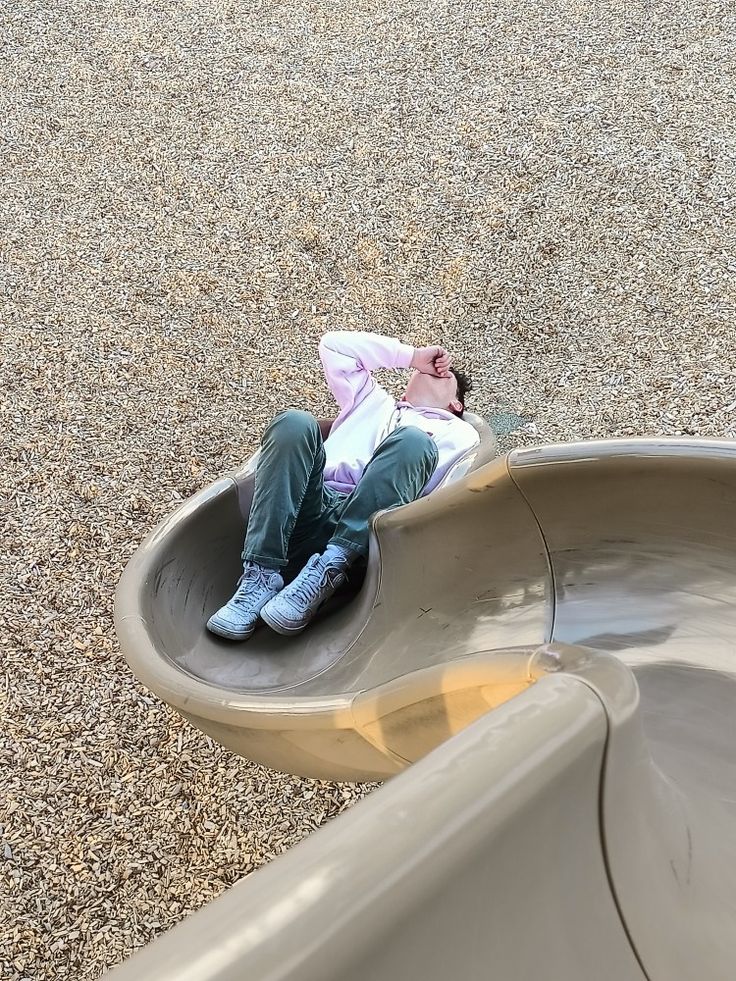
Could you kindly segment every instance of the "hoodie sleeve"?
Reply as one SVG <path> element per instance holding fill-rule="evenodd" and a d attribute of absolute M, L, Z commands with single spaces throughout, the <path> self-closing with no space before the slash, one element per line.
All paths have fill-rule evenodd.
<path fill-rule="evenodd" d="M 380 368 L 409 368 L 414 352 L 413 347 L 386 336 L 364 332 L 350 331 L 334 331 L 324 335 L 319 346 L 319 352 L 328 385 L 338 404 L 342 413 L 348 412 L 363 400 L 376 386 L 370 372 Z"/>

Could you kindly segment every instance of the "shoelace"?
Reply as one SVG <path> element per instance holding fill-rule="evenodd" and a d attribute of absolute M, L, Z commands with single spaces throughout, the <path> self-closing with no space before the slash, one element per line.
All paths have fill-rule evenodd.
<path fill-rule="evenodd" d="M 316 559 L 313 564 L 309 563 L 304 577 L 294 587 L 293 595 L 298 602 L 309 607 L 317 598 L 320 591 L 329 581 L 330 567 L 321 567 L 320 559 Z"/>
<path fill-rule="evenodd" d="M 253 598 L 246 595 L 250 587 L 259 587 L 269 589 L 271 574 L 260 568 L 254 566 L 250 566 L 241 577 L 234 600 L 237 604 L 244 604 Z"/>

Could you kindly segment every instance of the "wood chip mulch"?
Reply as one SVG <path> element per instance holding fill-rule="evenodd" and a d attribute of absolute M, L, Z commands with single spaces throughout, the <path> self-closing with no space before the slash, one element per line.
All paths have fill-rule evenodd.
<path fill-rule="evenodd" d="M 532 3 L 516 0 L 477 4 L 238 2 L 19 0 L 0 11 L 0 334 L 0 719 L 0 976 L 25 981 L 90 980 L 372 790 L 281 776 L 234 757 L 188 726 L 134 681 L 118 651 L 110 615 L 120 571 L 147 531 L 189 495 L 244 459 L 274 411 L 293 404 L 326 414 L 331 404 L 318 367 L 315 345 L 324 330 L 336 326 L 383 331 L 415 343 L 446 342 L 476 377 L 475 410 L 523 421 L 502 446 L 602 436 L 699 434 L 736 437 L 736 120 L 733 109 L 736 19 L 732 4 L 631 0 L 625 4 Z"/>

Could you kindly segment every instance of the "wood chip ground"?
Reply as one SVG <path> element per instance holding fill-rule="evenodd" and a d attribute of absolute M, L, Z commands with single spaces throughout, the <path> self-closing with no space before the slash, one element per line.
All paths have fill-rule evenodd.
<path fill-rule="evenodd" d="M 734 97 L 736 16 L 732 4 L 638 0 L 615 4 L 517 0 L 471 3 L 282 2 L 15 0 L 0 11 L 0 329 L 3 333 L 0 390 L 0 714 L 0 958 L 5 978 L 90 980 L 338 813 L 371 789 L 290 778 L 234 757 L 195 731 L 134 682 L 120 655 L 111 623 L 113 592 L 125 563 L 148 530 L 186 497 L 249 455 L 274 411 L 295 404 L 324 414 L 331 405 L 315 356 L 320 333 L 333 326 L 379 330 L 419 343 L 442 341 L 475 373 L 475 410 L 516 414 L 532 421 L 504 439 L 504 448 L 521 443 L 633 435 L 736 435 L 736 119 Z"/>

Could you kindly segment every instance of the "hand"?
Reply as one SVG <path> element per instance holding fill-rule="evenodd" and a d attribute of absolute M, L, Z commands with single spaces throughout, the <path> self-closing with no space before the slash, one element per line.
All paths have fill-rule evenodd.
<path fill-rule="evenodd" d="M 423 373 L 432 375 L 436 377 L 449 377 L 452 360 L 449 354 L 442 346 L 434 346 L 416 348 L 410 366 Z"/>

